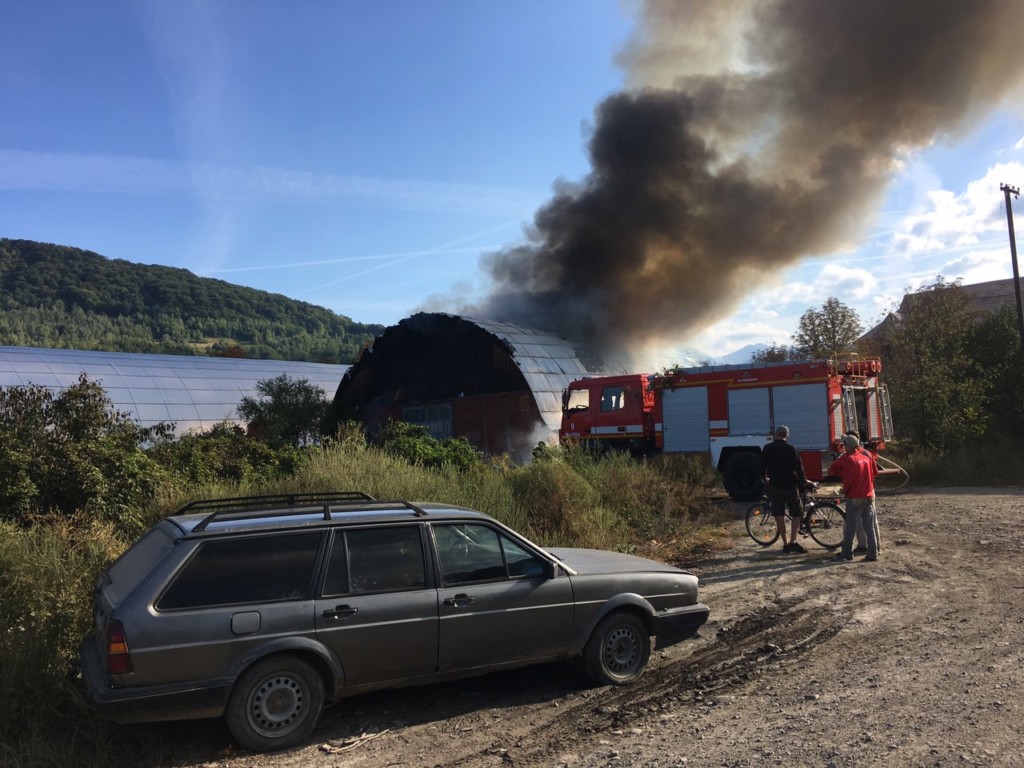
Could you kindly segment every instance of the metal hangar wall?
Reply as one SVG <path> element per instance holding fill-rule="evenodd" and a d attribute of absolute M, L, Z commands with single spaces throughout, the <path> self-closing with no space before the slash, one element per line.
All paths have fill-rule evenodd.
<path fill-rule="evenodd" d="M 427 426 L 435 437 L 462 436 L 481 451 L 494 455 L 506 453 L 522 459 L 539 440 L 549 440 L 556 436 L 561 416 L 561 392 L 571 380 L 588 373 L 565 340 L 510 324 L 440 313 L 419 313 L 387 329 L 345 374 L 333 402 L 337 419 L 357 419 L 372 433 L 394 419 Z"/>

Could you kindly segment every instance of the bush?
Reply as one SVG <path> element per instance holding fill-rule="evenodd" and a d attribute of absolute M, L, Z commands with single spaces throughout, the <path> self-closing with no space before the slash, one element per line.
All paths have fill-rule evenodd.
<path fill-rule="evenodd" d="M 318 442 L 330 404 L 320 389 L 305 379 L 291 379 L 286 373 L 276 378 L 258 382 L 256 386 L 259 398 L 244 397 L 237 409 L 240 417 L 247 422 L 251 434 L 274 448 L 303 446 Z"/>
<path fill-rule="evenodd" d="M 464 471 L 482 464 L 482 455 L 464 438 L 458 437 L 439 440 L 430 435 L 428 430 L 425 426 L 399 421 L 395 421 L 390 423 L 372 439 L 372 443 L 392 455 L 403 458 L 411 463 L 436 468 L 447 466 Z"/>
<path fill-rule="evenodd" d="M 95 754 L 106 728 L 98 727 L 76 690 L 72 673 L 79 645 L 92 622 L 91 590 L 100 571 L 124 546 L 111 524 L 80 516 L 46 518 L 29 527 L 0 520 L 0 671 L 0 765 L 64 765 L 103 764 L 102 757 Z"/>
<path fill-rule="evenodd" d="M 396 423 L 369 445 L 360 429 L 347 425 L 321 447 L 274 449 L 227 424 L 173 441 L 166 432 L 147 431 L 106 410 L 101 388 L 84 381 L 59 408 L 39 389 L 8 391 L 0 406 L 0 498 L 10 519 L 0 525 L 0 765 L 152 765 L 178 761 L 173 729 L 160 725 L 126 728 L 100 723 L 83 703 L 72 672 L 80 641 L 90 628 L 93 586 L 99 573 L 142 529 L 194 499 L 314 491 L 361 490 L 377 498 L 446 503 L 477 508 L 543 545 L 620 549 L 678 562 L 719 536 L 718 521 L 706 513 L 700 479 L 704 470 L 686 461 L 639 462 L 622 455 L 600 456 L 545 446 L 542 459 L 522 468 L 500 459 L 487 462 L 463 439 L 436 441 L 422 427 Z M 71 484 L 48 516 L 38 516 L 45 507 L 40 488 L 56 494 L 64 483 Z"/>
<path fill-rule="evenodd" d="M 168 424 L 149 429 L 142 428 L 123 413 L 115 412 L 102 387 L 82 375 L 77 383 L 55 396 L 42 385 L 0 388 L 0 517 L 26 520 L 32 515 L 55 513 L 70 515 L 79 511 L 110 520 L 128 521 L 154 494 L 163 479 L 160 469 L 147 455 L 141 446 L 170 430 Z"/>
<path fill-rule="evenodd" d="M 1024 477 L 1024 456 L 1021 452 L 1019 437 L 994 437 L 965 441 L 940 453 L 919 449 L 908 443 L 891 443 L 885 456 L 900 464 L 909 474 L 911 483 L 917 485 L 952 486 L 1019 485 Z"/>
<path fill-rule="evenodd" d="M 287 444 L 274 448 L 264 442 L 248 437 L 243 429 L 234 424 L 222 423 L 205 432 L 186 434 L 175 440 L 165 440 L 153 446 L 148 452 L 153 459 L 178 479 L 194 486 L 216 483 L 259 483 L 292 474 L 304 457 L 303 450 Z"/>

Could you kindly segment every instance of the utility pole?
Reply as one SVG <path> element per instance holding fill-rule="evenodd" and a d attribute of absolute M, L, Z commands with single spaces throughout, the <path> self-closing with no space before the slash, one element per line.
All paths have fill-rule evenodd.
<path fill-rule="evenodd" d="M 1016 199 L 1019 195 L 1020 189 L 1001 183 L 1000 190 L 1004 192 L 1006 207 L 1012 263 L 1017 312 L 1022 351 L 1024 351 L 1024 310 L 1022 304 L 1020 282 L 1011 202 L 1010 197 L 1011 193 Z"/>

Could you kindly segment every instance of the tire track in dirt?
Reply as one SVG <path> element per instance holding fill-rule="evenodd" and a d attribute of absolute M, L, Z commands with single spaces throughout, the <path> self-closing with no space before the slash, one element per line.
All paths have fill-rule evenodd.
<path fill-rule="evenodd" d="M 448 755 L 445 766 L 485 765 L 488 757 L 500 756 L 504 763 L 520 766 L 557 764 L 559 755 L 575 751 L 578 745 L 591 741 L 601 733 L 622 731 L 666 715 L 679 708 L 701 703 L 707 695 L 721 693 L 745 684 L 776 669 L 780 663 L 796 659 L 828 642 L 841 631 L 846 620 L 826 607 L 808 607 L 802 599 L 762 609 L 718 630 L 716 639 L 687 655 L 649 668 L 639 682 L 629 687 L 600 689 L 595 695 L 561 708 L 558 717 L 514 733 L 503 733 L 500 741 L 457 757 Z M 524 745 L 513 749 L 502 746 L 510 743 Z"/>

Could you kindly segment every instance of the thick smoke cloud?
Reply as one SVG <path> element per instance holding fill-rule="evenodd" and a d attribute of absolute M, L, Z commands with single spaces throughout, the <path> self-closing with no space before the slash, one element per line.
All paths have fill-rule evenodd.
<path fill-rule="evenodd" d="M 961 134 L 983 115 L 1015 94 L 1024 72 L 1018 37 L 1024 26 L 1024 3 L 1017 0 L 732 0 L 644 2 L 637 35 L 620 57 L 631 87 L 599 104 L 589 146 L 592 171 L 581 183 L 559 183 L 551 200 L 538 211 L 525 243 L 484 259 L 494 289 L 478 314 L 550 331 L 610 358 L 654 341 L 681 343 L 731 309 L 741 297 L 783 267 L 807 256 L 832 253 L 856 241 L 870 222 L 888 182 L 908 152 Z"/>

